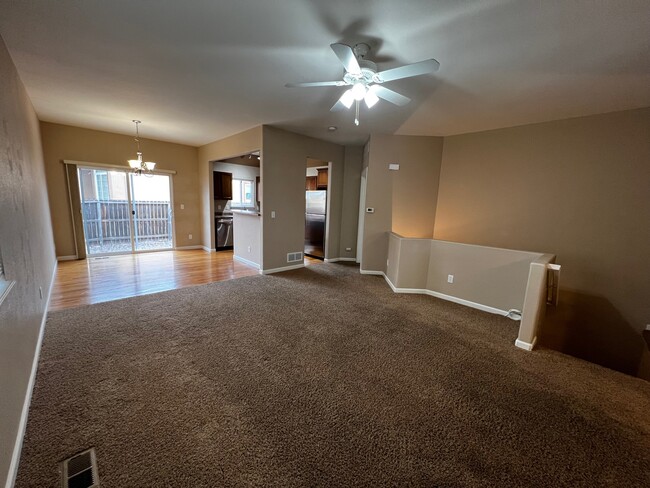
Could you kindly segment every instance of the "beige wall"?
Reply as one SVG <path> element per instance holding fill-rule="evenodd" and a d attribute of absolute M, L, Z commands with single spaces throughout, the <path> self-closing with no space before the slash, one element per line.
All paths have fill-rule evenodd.
<path fill-rule="evenodd" d="M 562 267 L 560 307 L 550 315 L 542 331 L 543 342 L 571 354 L 632 374 L 636 372 L 642 348 L 640 332 L 650 321 L 650 224 L 650 108 L 449 137 L 445 138 L 434 238 L 492 246 L 554 253 Z"/>
<path fill-rule="evenodd" d="M 341 223 L 339 253 L 339 257 L 349 259 L 356 259 L 359 208 L 359 197 L 361 177 L 363 152 L 363 147 L 359 146 L 345 146 L 345 157 L 343 183 L 343 192 L 341 206 Z M 351 251 L 347 251 L 348 247 Z"/>
<path fill-rule="evenodd" d="M 135 157 L 136 145 L 132 136 L 123 135 L 57 124 L 41 122 L 41 133 L 46 169 L 47 184 L 57 256 L 75 256 L 76 252 L 65 170 L 62 160 L 70 160 L 123 166 L 128 167 L 128 160 Z M 201 232 L 199 200 L 197 192 L 198 184 L 197 149 L 189 146 L 141 138 L 141 148 L 146 160 L 155 161 L 158 169 L 173 170 L 177 172 L 173 177 L 173 191 L 176 243 L 176 247 L 199 245 Z M 189 240 L 189 234 L 193 234 L 193 239 Z M 182 203 L 185 209 L 179 208 Z"/>
<path fill-rule="evenodd" d="M 262 207 L 263 219 L 263 269 L 267 270 L 291 266 L 287 261 L 287 253 L 304 250 L 305 200 L 305 171 L 308 158 L 331 162 L 330 179 L 330 205 L 331 213 L 329 217 L 330 231 L 326 257 L 331 258 L 340 257 L 331 253 L 338 253 L 341 221 L 341 204 L 343 196 L 344 150 L 342 146 L 268 126 L 263 127 L 263 151 L 262 180 L 264 187 Z M 276 211 L 276 219 L 271 218 L 271 211 Z"/>
<path fill-rule="evenodd" d="M 261 150 L 262 146 L 262 125 L 198 148 L 198 189 L 202 235 L 201 244 L 208 249 L 215 249 L 214 225 L 213 174 L 213 162 L 226 159 Z M 263 166 L 263 154 L 260 153 L 260 165 Z M 260 185 L 264 185 L 263 178 Z"/>
<path fill-rule="evenodd" d="M 365 214 L 364 236 L 361 269 L 385 272 L 388 249 L 388 233 L 392 231 L 407 237 L 431 238 L 433 234 L 436 209 L 437 193 L 443 143 L 443 138 L 437 137 L 372 135 L 368 145 L 368 172 L 366 202 L 365 206 L 375 208 L 374 214 Z M 390 163 L 400 163 L 400 171 L 392 171 L 388 169 Z"/>
<path fill-rule="evenodd" d="M 235 255 L 258 266 L 261 266 L 261 246 L 262 242 L 261 229 L 261 217 L 257 215 L 242 214 L 235 212 L 233 216 L 233 223 L 236 230 L 233 234 L 233 250 Z"/>
<path fill-rule="evenodd" d="M 0 250 L 7 279 L 16 282 L 0 306 L 0 486 L 11 485 L 16 466 L 10 471 L 16 440 L 22 438 L 21 417 L 26 398 L 31 397 L 30 380 L 33 364 L 38 353 L 40 334 L 56 262 L 47 196 L 43 158 L 37 117 L 4 44 L 0 37 L 0 114 L 2 121 L 0 140 Z M 19 455 L 20 443 L 15 453 Z M 38 289 L 42 288 L 42 298 Z"/>

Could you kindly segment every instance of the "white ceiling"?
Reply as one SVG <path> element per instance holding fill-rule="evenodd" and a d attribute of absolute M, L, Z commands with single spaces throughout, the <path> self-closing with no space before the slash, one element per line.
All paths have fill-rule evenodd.
<path fill-rule="evenodd" d="M 340 143 L 363 143 L 370 132 L 421 135 L 447 135 L 645 106 L 650 106 L 650 0 L 573 1 L 507 0 L 456 1 L 408 0 L 118 0 L 104 1 L 0 0 L 0 30 L 41 120 L 129 134 L 133 132 L 132 118 L 142 119 L 141 136 L 196 145 L 207 143 L 261 124 L 270 124 Z M 284 88 L 286 82 L 339 80 L 343 69 L 328 45 L 334 42 L 354 43 L 366 41 L 375 47 L 368 57 L 378 60 L 380 70 L 433 57 L 442 63 L 436 74 L 386 84 L 414 100 L 401 109 L 382 101 L 371 110 L 362 111 L 360 127 L 354 128 L 352 111 L 328 112 L 343 88 Z M 332 134 L 325 129 L 331 124 L 340 128 Z"/>

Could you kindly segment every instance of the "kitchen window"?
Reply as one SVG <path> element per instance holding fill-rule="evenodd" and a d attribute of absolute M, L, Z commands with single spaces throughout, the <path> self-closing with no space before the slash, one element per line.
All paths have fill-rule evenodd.
<path fill-rule="evenodd" d="M 232 179 L 232 194 L 231 207 L 254 207 L 254 180 L 236 179 Z"/>

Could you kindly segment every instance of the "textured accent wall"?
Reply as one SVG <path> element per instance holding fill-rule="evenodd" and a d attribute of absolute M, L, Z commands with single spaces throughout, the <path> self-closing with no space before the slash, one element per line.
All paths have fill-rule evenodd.
<path fill-rule="evenodd" d="M 16 283 L 0 306 L 0 486 L 5 486 L 7 478 L 15 474 L 15 467 L 10 471 L 17 438 L 22 439 L 22 426 L 21 421 L 27 398 L 31 396 L 30 379 L 41 333 L 41 328 L 56 262 L 45 179 L 43 158 L 39 130 L 39 122 L 2 39 L 0 38 L 0 171 L 0 249 L 7 279 Z"/>

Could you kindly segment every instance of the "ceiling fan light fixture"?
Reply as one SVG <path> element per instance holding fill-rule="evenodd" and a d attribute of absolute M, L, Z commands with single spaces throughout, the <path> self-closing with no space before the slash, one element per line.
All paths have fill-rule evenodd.
<path fill-rule="evenodd" d="M 363 83 L 359 82 L 358 82 L 353 85 L 353 86 L 351 90 L 355 100 L 359 101 L 363 100 L 367 92 L 367 88 L 366 87 Z"/>
<path fill-rule="evenodd" d="M 347 89 L 340 98 L 340 102 L 347 108 L 349 109 L 352 105 L 355 99 L 355 97 L 353 93 L 353 89 Z"/>
<path fill-rule="evenodd" d="M 368 90 L 364 98 L 366 105 L 369 109 L 373 107 L 379 100 L 378 96 L 371 90 Z"/>

